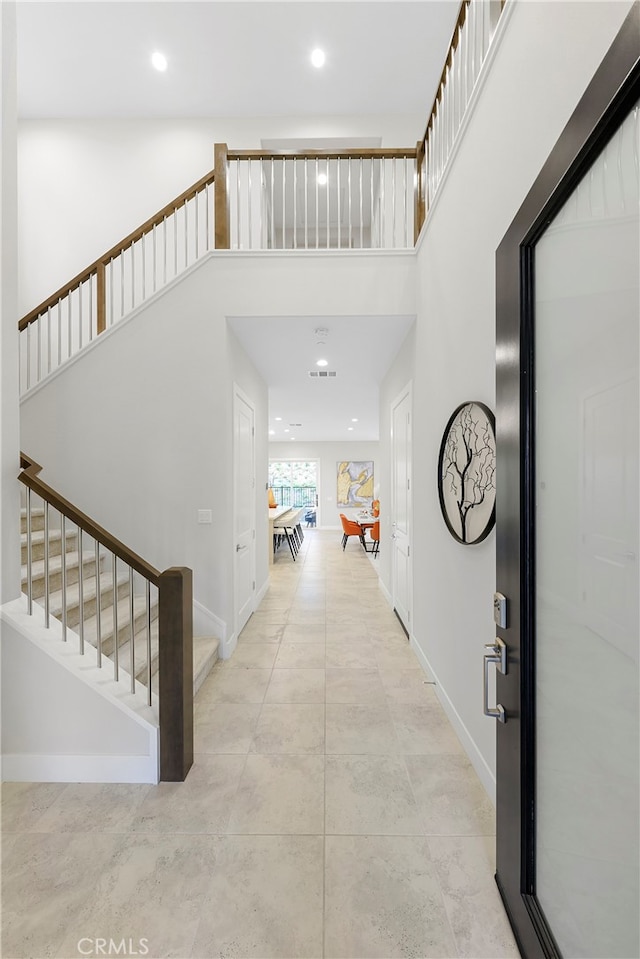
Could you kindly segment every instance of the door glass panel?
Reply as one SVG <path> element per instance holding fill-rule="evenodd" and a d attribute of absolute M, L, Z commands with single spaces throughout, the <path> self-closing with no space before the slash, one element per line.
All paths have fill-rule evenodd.
<path fill-rule="evenodd" d="M 638 475 L 639 419 L 638 365 L 640 284 L 639 149 L 640 123 L 636 106 L 535 247 L 536 687 L 536 894 L 564 957 L 638 957 L 639 760 Z"/>

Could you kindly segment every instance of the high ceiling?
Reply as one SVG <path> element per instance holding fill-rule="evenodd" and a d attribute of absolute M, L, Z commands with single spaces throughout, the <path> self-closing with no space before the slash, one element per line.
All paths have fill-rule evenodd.
<path fill-rule="evenodd" d="M 219 117 L 390 114 L 416 114 L 427 116 L 441 72 L 459 8 L 459 0 L 428 0 L 424 2 L 340 2 L 260 0 L 148 2 L 18 1 L 19 114 L 23 117 Z M 167 56 L 169 67 L 163 75 L 150 68 L 150 56 L 158 49 Z M 308 60 L 314 47 L 323 47 L 327 56 L 326 66 L 317 71 Z"/>
<path fill-rule="evenodd" d="M 22 119 L 87 118 L 268 117 L 411 115 L 425 118 L 415 137 L 422 134 L 435 93 L 459 9 L 459 0 L 427 0 L 380 2 L 329 0 L 262 0 L 143 2 L 65 2 L 18 2 L 18 113 Z M 377 439 L 377 389 L 410 324 L 409 318 L 306 318 L 304 322 L 289 318 L 234 321 L 234 328 L 269 385 L 272 429 L 279 414 L 283 424 L 306 422 L 295 434 L 297 440 Z M 339 373 L 332 383 L 312 381 L 308 374 L 309 339 L 316 327 L 330 328 L 331 364 Z M 296 360 L 291 368 L 271 349 L 276 326 L 278 340 Z M 158 49 L 168 58 L 168 69 L 160 74 L 150 66 L 150 55 Z M 326 65 L 319 70 L 310 65 L 310 53 L 316 46 L 326 50 Z M 325 387 L 322 404 L 317 403 L 317 386 Z M 347 432 L 353 418 L 360 420 L 357 429 Z M 375 325 L 377 336 L 366 335 Z"/>

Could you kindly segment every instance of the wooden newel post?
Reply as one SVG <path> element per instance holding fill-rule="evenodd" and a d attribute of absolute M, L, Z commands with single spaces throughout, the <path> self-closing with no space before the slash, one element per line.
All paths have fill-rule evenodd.
<path fill-rule="evenodd" d="M 177 782 L 184 781 L 193 763 L 193 638 L 192 615 L 192 571 L 188 568 L 168 568 L 160 575 L 159 590 L 159 709 L 160 731 L 160 780 L 166 782 Z"/>
<path fill-rule="evenodd" d="M 226 143 L 215 143 L 214 148 L 214 207 L 215 249 L 230 249 L 230 215 L 228 199 L 228 182 L 227 178 L 228 162 L 228 148 Z"/>
<path fill-rule="evenodd" d="M 97 266 L 96 278 L 97 284 L 97 334 L 104 332 L 106 328 L 106 294 L 105 271 L 105 264 L 101 261 Z"/>

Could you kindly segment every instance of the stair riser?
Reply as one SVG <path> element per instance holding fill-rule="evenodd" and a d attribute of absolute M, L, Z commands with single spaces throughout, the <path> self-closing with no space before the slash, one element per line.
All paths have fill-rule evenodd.
<path fill-rule="evenodd" d="M 147 660 L 146 631 L 136 635 L 135 650 L 135 665 L 134 669 L 136 677 L 142 684 L 146 686 L 147 674 Z M 130 672 L 130 646 L 127 633 L 127 641 L 119 643 L 119 666 L 126 672 Z M 159 652 L 157 646 L 157 634 L 152 638 L 151 661 L 152 683 L 155 691 L 157 692 L 157 684 L 153 679 L 159 668 Z M 111 635 L 102 641 L 102 656 L 106 659 L 113 661 L 113 639 Z M 95 637 L 85 638 L 85 643 L 95 648 Z"/>
<path fill-rule="evenodd" d="M 80 621 L 80 606 L 79 600 L 67 606 L 67 624 L 71 629 L 78 625 Z M 84 620 L 95 617 L 97 606 L 95 594 L 89 598 L 85 597 L 84 602 Z M 113 590 L 110 584 L 109 587 L 101 591 L 101 597 L 100 608 L 104 610 L 110 608 L 113 604 Z M 118 585 L 118 599 L 123 600 L 128 594 L 128 581 Z M 57 618 L 61 618 L 61 613 L 54 612 Z"/>
<path fill-rule="evenodd" d="M 50 535 L 49 548 L 49 557 L 59 556 L 61 553 L 62 540 L 59 535 L 54 537 Z M 36 561 L 44 559 L 45 555 L 45 542 L 32 542 L 32 561 Z M 66 534 L 66 552 L 77 550 L 77 534 L 74 532 Z M 24 566 L 27 563 L 28 551 L 26 540 L 21 543 L 21 562 Z"/>
<path fill-rule="evenodd" d="M 135 644 L 136 650 L 146 648 L 146 617 L 143 613 L 134 615 L 134 626 Z M 104 627 L 101 623 L 102 652 L 105 656 L 112 656 L 114 643 L 113 629 Z M 122 621 L 118 617 L 118 636 L 119 646 L 129 643 L 130 635 L 130 627 L 128 617 Z M 96 634 L 95 623 L 85 626 L 85 640 L 92 645 L 96 646 Z M 157 610 L 151 609 L 152 623 L 157 619 Z"/>
<path fill-rule="evenodd" d="M 44 530 L 44 512 L 32 510 L 31 521 L 31 528 L 33 532 Z M 26 535 L 27 529 L 27 520 L 26 513 L 21 513 L 20 526 L 21 533 Z"/>
<path fill-rule="evenodd" d="M 135 644 L 136 678 L 145 685 L 147 672 L 146 661 L 146 628 L 144 615 L 134 616 L 135 632 Z M 130 664 L 129 640 L 130 636 L 128 620 L 124 625 L 118 624 L 119 646 L 119 663 L 122 669 L 128 672 Z M 101 648 L 102 656 L 112 660 L 114 646 L 112 630 L 106 631 L 101 631 Z M 156 673 L 158 668 L 157 633 L 153 636 L 154 628 L 153 624 L 157 616 L 157 611 L 152 610 L 152 675 Z M 86 646 L 97 646 L 95 623 L 93 628 L 86 626 L 84 636 L 85 648 L 85 655 L 92 655 L 86 652 Z M 68 627 L 79 633 L 78 627 L 73 627 L 71 623 L 67 622 Z M 61 620 L 60 615 L 54 618 Z"/>

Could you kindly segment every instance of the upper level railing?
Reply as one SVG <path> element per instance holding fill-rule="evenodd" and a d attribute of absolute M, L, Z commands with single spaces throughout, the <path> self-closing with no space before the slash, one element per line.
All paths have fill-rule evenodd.
<path fill-rule="evenodd" d="M 415 174 L 416 149 L 323 150 L 243 151 L 229 150 L 226 144 L 215 144 L 216 205 L 216 246 L 223 249 L 256 250 L 346 250 L 410 248 L 414 246 L 414 212 L 416 207 Z"/>
<path fill-rule="evenodd" d="M 491 42 L 505 0 L 463 0 L 424 136 L 412 148 L 316 151 L 229 150 L 225 143 L 214 145 L 214 169 L 99 258 L 94 263 L 20 320 L 20 391 L 24 394 L 93 340 L 211 250 L 348 250 L 412 248 L 417 240 L 446 169 Z"/>
<path fill-rule="evenodd" d="M 417 188 L 417 238 L 433 201 L 451 154 L 471 97 L 490 46 L 505 0 L 463 0 L 423 138 L 418 142 L 416 170 Z"/>
<path fill-rule="evenodd" d="M 110 661 L 116 683 L 122 673 L 128 673 L 131 693 L 138 696 L 145 685 L 147 705 L 153 705 L 154 660 L 157 665 L 160 738 L 160 780 L 183 781 L 193 762 L 193 685 L 192 570 L 180 567 L 158 571 L 40 479 L 41 467 L 23 452 L 19 480 L 26 489 L 24 516 L 26 541 L 24 546 L 28 611 L 32 616 L 34 598 L 43 604 L 45 627 L 49 628 L 51 615 L 62 622 L 62 639 L 67 642 L 70 634 L 78 639 L 78 652 L 83 656 L 94 650 L 98 668 Z"/>
<path fill-rule="evenodd" d="M 20 336 L 20 389 L 23 394 L 72 357 L 97 336 L 142 303 L 213 248 L 213 205 L 211 192 L 215 174 L 211 171 L 177 197 L 21 319 L 18 325 Z"/>

